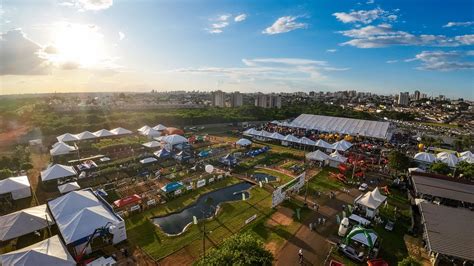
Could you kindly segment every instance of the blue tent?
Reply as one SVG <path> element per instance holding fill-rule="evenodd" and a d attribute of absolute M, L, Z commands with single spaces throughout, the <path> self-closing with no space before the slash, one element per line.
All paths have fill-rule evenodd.
<path fill-rule="evenodd" d="M 161 190 L 166 193 L 174 192 L 175 191 L 183 187 L 183 183 L 179 182 L 171 182 L 162 187 Z"/>
<path fill-rule="evenodd" d="M 160 150 L 155 152 L 154 155 L 158 158 L 167 158 L 171 156 L 171 152 L 166 149 L 165 150 L 164 148 Z"/>
<path fill-rule="evenodd" d="M 226 165 L 231 166 L 237 164 L 237 159 L 233 156 L 231 154 L 227 154 L 227 155 L 221 158 L 220 161 L 222 163 Z"/>
<path fill-rule="evenodd" d="M 206 151 L 204 150 L 198 153 L 199 158 L 200 157 L 208 157 L 210 153 L 210 151 Z"/>

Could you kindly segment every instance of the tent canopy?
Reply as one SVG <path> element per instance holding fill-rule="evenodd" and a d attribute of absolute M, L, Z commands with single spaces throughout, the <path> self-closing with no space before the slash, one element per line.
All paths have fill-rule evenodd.
<path fill-rule="evenodd" d="M 71 152 L 76 151 L 76 148 L 73 146 L 67 145 L 67 144 L 63 142 L 60 142 L 53 144 L 53 148 L 50 150 L 50 154 L 53 156 L 68 154 Z"/>
<path fill-rule="evenodd" d="M 151 128 L 150 126 L 146 125 L 143 126 L 137 130 L 140 132 L 142 132 Z"/>
<path fill-rule="evenodd" d="M 140 161 L 141 164 L 145 164 L 155 162 L 157 161 L 157 159 L 153 157 L 149 157 L 145 158 L 141 160 Z"/>
<path fill-rule="evenodd" d="M 317 142 L 316 140 L 315 146 L 327 149 L 333 149 L 333 146 L 325 141 L 321 139 L 320 138 Z"/>
<path fill-rule="evenodd" d="M 68 133 L 66 133 L 57 137 L 58 142 L 62 142 L 77 141 L 78 139 L 75 135 Z"/>
<path fill-rule="evenodd" d="M 70 182 L 62 185 L 58 186 L 58 189 L 62 195 L 63 194 L 72 191 L 81 189 L 81 188 L 77 182 Z"/>
<path fill-rule="evenodd" d="M 253 128 L 251 128 L 246 130 L 242 133 L 245 135 L 249 135 L 251 136 L 256 134 L 257 132 L 258 131 Z"/>
<path fill-rule="evenodd" d="M 309 160 L 313 160 L 322 161 L 329 160 L 330 158 L 327 154 L 318 150 L 314 151 L 307 154 L 306 153 L 306 158 Z"/>
<path fill-rule="evenodd" d="M 302 137 L 299 142 L 301 144 L 305 145 L 309 145 L 314 146 L 315 144 L 316 143 L 312 140 L 308 138 L 304 137 Z"/>
<path fill-rule="evenodd" d="M 142 146 L 149 148 L 154 148 L 159 147 L 161 146 L 160 142 L 154 140 L 146 143 L 143 143 Z"/>
<path fill-rule="evenodd" d="M 18 177 L 12 177 L 1 180 L 0 181 L 0 194 L 4 194 L 9 193 L 27 188 L 30 188 L 30 184 L 27 176 L 20 176 Z"/>
<path fill-rule="evenodd" d="M 65 177 L 68 177 L 77 175 L 77 174 L 74 168 L 70 166 L 67 166 L 59 164 L 56 164 L 41 172 L 41 177 L 43 182 L 58 179 Z"/>
<path fill-rule="evenodd" d="M 152 128 L 158 131 L 162 131 L 166 129 L 167 129 L 167 127 L 161 124 L 159 124 L 154 127 Z"/>
<path fill-rule="evenodd" d="M 416 154 L 415 153 L 414 159 L 420 161 L 428 163 L 432 163 L 437 161 L 437 159 L 435 155 L 430 153 L 424 152 L 420 152 Z"/>
<path fill-rule="evenodd" d="M 89 131 L 86 131 L 82 132 L 78 134 L 76 134 L 76 137 L 80 140 L 84 140 L 97 138 L 98 137 L 94 135 L 94 134 Z"/>
<path fill-rule="evenodd" d="M 76 262 L 60 239 L 58 235 L 52 237 L 27 247 L 1 255 L 0 256 L 0 265 L 9 265 L 24 266 L 43 265 L 68 266 L 76 266 Z"/>
<path fill-rule="evenodd" d="M 93 133 L 96 137 L 102 137 L 115 136 L 113 135 L 115 134 L 110 131 L 106 129 L 103 129 L 99 130 Z"/>
<path fill-rule="evenodd" d="M 151 137 L 160 136 L 161 134 L 162 133 L 152 128 L 148 128 L 148 129 L 141 131 L 140 130 L 140 134 L 142 134 L 142 135 Z"/>
<path fill-rule="evenodd" d="M 368 192 L 362 196 L 356 199 L 355 203 L 361 205 L 365 206 L 372 209 L 376 209 L 386 200 L 386 196 L 381 195 L 377 187 L 375 190 Z"/>
<path fill-rule="evenodd" d="M 281 134 L 277 132 L 275 132 L 271 134 L 270 137 L 270 138 L 278 140 L 282 140 L 286 137 Z"/>
<path fill-rule="evenodd" d="M 108 208 L 104 205 L 90 189 L 85 190 L 73 191 L 48 202 L 49 209 L 57 224 L 60 232 L 66 244 L 81 240 L 91 235 L 95 229 L 99 228 L 110 222 L 114 225 L 122 221 Z"/>
<path fill-rule="evenodd" d="M 301 140 L 296 137 L 292 135 L 286 135 L 283 140 L 283 141 L 290 142 L 298 142 Z"/>
<path fill-rule="evenodd" d="M 173 145 L 184 143 L 186 143 L 189 141 L 184 137 L 180 135 L 174 134 L 173 135 L 169 135 L 162 138 L 162 141 L 168 144 Z"/>
<path fill-rule="evenodd" d="M 173 192 L 183 187 L 183 183 L 181 182 L 172 182 L 167 184 L 161 188 L 162 191 L 168 193 Z"/>
<path fill-rule="evenodd" d="M 142 199 L 139 195 L 135 194 L 132 195 L 115 201 L 114 200 L 114 205 L 118 207 L 119 208 L 138 202 Z"/>
<path fill-rule="evenodd" d="M 331 160 L 343 163 L 347 161 L 347 158 L 341 155 L 336 151 L 332 153 L 328 156 L 330 156 L 330 160 Z"/>
<path fill-rule="evenodd" d="M 244 138 L 241 139 L 236 142 L 237 145 L 244 146 L 248 146 L 252 144 L 253 143 L 249 140 Z"/>
<path fill-rule="evenodd" d="M 159 158 L 166 158 L 170 156 L 171 154 L 171 152 L 164 148 L 158 151 L 154 152 L 154 155 Z"/>
<path fill-rule="evenodd" d="M 445 152 L 441 152 L 437 154 L 437 159 L 442 162 L 447 164 L 447 165 L 451 167 L 455 167 L 459 161 L 458 157 L 455 155 L 451 153 Z"/>
<path fill-rule="evenodd" d="M 45 228 L 49 225 L 55 224 L 49 215 L 46 204 L 41 205 L 25 209 L 2 216 L 0 216 L 0 241 L 4 241 L 16 238 L 36 231 Z"/>
<path fill-rule="evenodd" d="M 121 127 L 117 127 L 117 128 L 110 130 L 110 132 L 116 135 L 119 135 L 132 134 L 132 131 L 126 129 Z"/>
<path fill-rule="evenodd" d="M 348 142 L 343 140 L 336 142 L 332 144 L 332 149 L 334 149 L 338 151 L 345 151 L 349 149 L 349 148 L 353 145 Z"/>

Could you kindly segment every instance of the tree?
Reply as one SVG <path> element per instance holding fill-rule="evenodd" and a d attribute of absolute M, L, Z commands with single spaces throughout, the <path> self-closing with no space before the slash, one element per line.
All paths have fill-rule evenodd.
<path fill-rule="evenodd" d="M 417 261 L 412 257 L 407 257 L 402 260 L 403 261 L 398 262 L 398 266 L 421 266 L 421 263 Z"/>
<path fill-rule="evenodd" d="M 435 162 L 430 166 L 430 170 L 436 173 L 446 175 L 450 173 L 451 171 L 450 167 L 445 163 L 441 162 Z"/>
<path fill-rule="evenodd" d="M 471 179 L 473 179 L 474 177 L 474 164 L 471 164 L 465 161 L 462 161 L 457 164 L 456 169 L 457 173 L 462 174 L 464 178 Z"/>
<path fill-rule="evenodd" d="M 14 176 L 13 175 L 13 172 L 9 169 L 1 169 L 0 172 L 0 180 L 10 177 Z"/>
<path fill-rule="evenodd" d="M 389 161 L 389 167 L 397 171 L 405 172 L 408 168 L 410 165 L 410 159 L 404 154 L 396 150 L 395 150 L 391 152 L 390 153 L 388 157 Z"/>
<path fill-rule="evenodd" d="M 223 241 L 219 248 L 214 248 L 203 258 L 196 262 L 196 265 L 272 265 L 273 259 L 272 253 L 264 248 L 263 243 L 252 235 L 248 233 L 244 233 L 235 235 Z"/>

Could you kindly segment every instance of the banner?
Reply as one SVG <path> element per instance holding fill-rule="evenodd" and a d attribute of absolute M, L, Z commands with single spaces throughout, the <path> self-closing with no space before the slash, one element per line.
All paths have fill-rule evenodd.
<path fill-rule="evenodd" d="M 204 179 L 200 180 L 198 180 L 196 184 L 197 189 L 198 188 L 202 187 L 206 185 L 206 180 Z"/>
<path fill-rule="evenodd" d="M 291 192 L 295 191 L 294 192 L 298 193 L 300 189 L 304 186 L 305 180 L 305 172 L 304 172 L 292 180 L 283 185 L 279 187 L 273 192 L 272 197 L 272 208 L 273 208 L 277 206 L 285 200 L 286 196 L 286 192 L 290 191 Z"/>

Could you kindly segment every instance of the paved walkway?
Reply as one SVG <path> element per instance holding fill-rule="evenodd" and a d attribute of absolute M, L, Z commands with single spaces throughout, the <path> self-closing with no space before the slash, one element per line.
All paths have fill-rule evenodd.
<path fill-rule="evenodd" d="M 294 265 L 298 264 L 298 253 L 299 249 L 303 250 L 304 261 L 303 265 L 323 265 L 331 246 L 327 239 L 337 231 L 338 226 L 336 223 L 336 215 L 342 211 L 342 205 L 351 204 L 356 196 L 361 193 L 355 189 L 351 189 L 349 193 L 340 192 L 336 192 L 336 198 L 325 200 L 324 205 L 319 208 L 318 212 L 314 211 L 311 214 L 295 234 L 294 236 L 289 239 L 279 252 L 279 255 L 276 259 L 276 265 Z M 309 223 L 315 223 L 317 224 L 318 218 L 325 218 L 326 222 L 324 225 L 316 225 L 316 229 L 312 232 L 309 228 Z M 311 202 L 315 202 L 313 198 L 308 198 L 309 206 L 312 206 Z M 322 199 L 316 199 L 317 203 Z"/>

